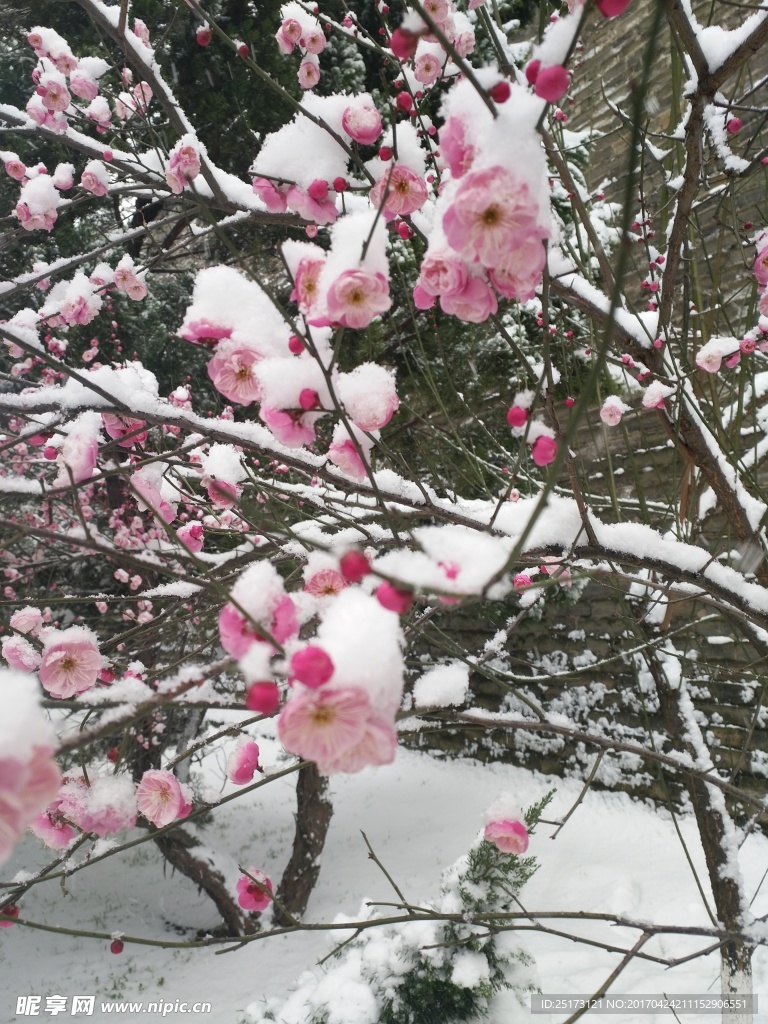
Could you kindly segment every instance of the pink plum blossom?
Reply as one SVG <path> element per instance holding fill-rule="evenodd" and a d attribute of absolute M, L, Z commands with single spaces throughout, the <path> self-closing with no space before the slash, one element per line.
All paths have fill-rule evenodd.
<path fill-rule="evenodd" d="M 179 330 L 179 336 L 193 344 L 216 346 L 219 341 L 230 338 L 232 333 L 232 327 L 214 323 L 204 318 L 190 322 Z"/>
<path fill-rule="evenodd" d="M 58 487 L 68 486 L 72 483 L 76 484 L 89 480 L 92 476 L 98 460 L 98 439 L 84 430 L 73 430 L 63 441 L 57 461 L 59 465 L 59 470 L 53 484 Z"/>
<path fill-rule="evenodd" d="M 370 102 L 356 102 L 347 107 L 344 111 L 342 117 L 342 126 L 347 135 L 355 141 L 362 145 L 371 145 L 378 139 L 382 131 L 382 121 L 380 113 Z"/>
<path fill-rule="evenodd" d="M 229 481 L 219 480 L 213 478 L 203 477 L 202 483 L 206 490 L 209 499 L 216 508 L 225 509 L 231 509 L 235 508 L 239 500 L 241 492 L 241 488 L 236 484 Z"/>
<path fill-rule="evenodd" d="M 489 270 L 488 274 L 490 282 L 500 295 L 523 302 L 534 297 L 537 286 L 541 283 L 543 270 L 546 262 L 546 252 L 539 231 L 533 231 L 526 238 L 522 239 L 514 250 L 506 254 L 503 264 Z"/>
<path fill-rule="evenodd" d="M 99 134 L 103 134 L 111 127 L 112 112 L 108 102 L 104 96 L 97 96 L 89 105 L 84 112 L 87 119 L 93 121 L 96 125 L 96 129 Z M 108 159 L 106 150 L 103 158 Z"/>
<path fill-rule="evenodd" d="M 42 686 L 53 697 L 66 699 L 92 688 L 95 684 L 102 666 L 102 659 L 94 638 L 84 627 L 73 626 L 67 629 L 49 634 L 45 642 L 42 660 L 38 674 Z"/>
<path fill-rule="evenodd" d="M 396 163 L 383 174 L 371 190 L 370 199 L 374 207 L 380 208 L 386 220 L 391 220 L 398 216 L 404 217 L 420 209 L 427 200 L 428 195 L 425 180 L 405 166 Z"/>
<path fill-rule="evenodd" d="M 61 801 L 58 797 L 45 810 L 35 817 L 29 829 L 50 848 L 58 850 L 65 849 L 77 834 L 76 830 L 69 824 L 59 809 Z"/>
<path fill-rule="evenodd" d="M 246 406 L 260 399 L 260 386 L 254 371 L 254 365 L 261 360 L 262 356 L 258 350 L 248 344 L 231 339 L 226 339 L 220 343 L 214 355 L 208 364 L 207 372 L 217 390 L 229 400 L 238 404 Z"/>
<path fill-rule="evenodd" d="M 140 507 L 149 509 L 166 524 L 170 523 L 176 518 L 177 507 L 175 502 L 168 500 L 167 494 L 171 486 L 164 480 L 162 469 L 157 462 L 144 468 L 131 474 L 130 479 L 130 485 L 138 496 Z"/>
<path fill-rule="evenodd" d="M 529 837 L 528 832 L 523 822 L 516 819 L 489 822 L 484 831 L 484 839 L 492 843 L 502 852 L 517 855 L 525 854 L 529 845 Z"/>
<path fill-rule="evenodd" d="M 263 632 L 259 632 L 251 622 L 231 602 L 224 605 L 219 614 L 218 624 L 221 644 L 226 652 L 237 658 L 243 657 L 254 643 L 267 642 L 266 633 L 270 634 L 278 644 L 282 644 L 298 632 L 298 622 L 295 605 L 289 595 L 284 595 L 279 600 L 269 622 L 263 625 Z"/>
<path fill-rule="evenodd" d="M 259 745 L 253 741 L 248 739 L 242 739 L 227 761 L 227 778 L 236 785 L 245 785 L 252 782 L 255 772 L 261 769 L 259 763 Z"/>
<path fill-rule="evenodd" d="M 35 122 L 38 126 L 46 128 L 60 135 L 67 130 L 68 123 L 66 115 L 61 112 L 55 112 L 48 109 L 44 106 L 41 97 L 36 94 L 30 98 L 25 108 L 27 113 Z"/>
<path fill-rule="evenodd" d="M 41 75 L 36 90 L 45 108 L 54 112 L 63 112 L 70 106 L 71 98 L 63 75 L 57 71 Z"/>
<path fill-rule="evenodd" d="M 140 813 L 157 827 L 161 828 L 180 818 L 186 817 L 191 809 L 191 796 L 187 787 L 181 784 L 171 771 L 151 769 L 144 772 L 136 792 L 137 805 Z"/>
<path fill-rule="evenodd" d="M 69 86 L 71 93 L 83 100 L 90 103 L 99 95 L 99 87 L 98 83 L 92 76 L 81 70 L 76 70 L 71 74 Z"/>
<path fill-rule="evenodd" d="M 31 749 L 25 762 L 13 757 L 0 757 L 0 864 L 7 860 L 13 847 L 23 835 L 26 829 L 57 794 L 61 774 L 52 756 L 52 748 L 36 744 Z"/>
<path fill-rule="evenodd" d="M 293 44 L 298 44 L 302 36 L 302 27 L 300 22 L 294 18 L 286 18 L 281 25 L 281 30 L 285 38 Z"/>
<path fill-rule="evenodd" d="M 367 327 L 375 317 L 389 310 L 392 304 L 387 279 L 380 273 L 374 273 L 363 270 L 346 270 L 341 273 L 331 285 L 328 291 L 327 302 L 328 315 L 332 321 L 352 329 L 361 329 Z"/>
<path fill-rule="evenodd" d="M 287 208 L 286 193 L 275 185 L 271 180 L 262 177 L 258 177 L 253 180 L 252 187 L 253 191 L 265 205 L 270 213 L 283 213 Z"/>
<path fill-rule="evenodd" d="M 278 717 L 278 735 L 283 746 L 289 751 L 309 760 L 317 761 L 319 766 L 334 761 L 341 755 L 359 744 L 365 735 L 367 723 L 371 716 L 371 707 L 368 694 L 359 687 L 332 688 L 328 685 L 315 689 L 304 688 L 294 692 Z"/>
<path fill-rule="evenodd" d="M 440 75 L 442 68 L 442 63 L 434 53 L 424 53 L 416 58 L 414 68 L 414 77 L 420 83 L 428 86 L 434 83 Z"/>
<path fill-rule="evenodd" d="M 289 298 L 296 301 L 302 313 L 309 314 L 317 302 L 319 294 L 318 284 L 320 275 L 325 264 L 324 260 L 311 257 L 303 257 L 299 262 L 294 275 L 294 287 Z"/>
<path fill-rule="evenodd" d="M 107 194 L 109 181 L 108 174 L 103 162 L 94 160 L 88 163 L 84 169 L 80 180 L 80 184 L 82 188 L 96 196 L 103 196 Z"/>
<path fill-rule="evenodd" d="M 272 892 L 272 885 L 271 881 L 264 872 L 256 868 L 248 868 L 248 876 L 241 876 L 238 880 L 236 885 L 239 905 L 245 910 L 260 912 L 266 909 L 273 898 L 262 890 L 266 889 Z M 258 883 L 254 882 L 254 878 Z"/>
<path fill-rule="evenodd" d="M 326 38 L 324 32 L 319 28 L 308 30 L 303 37 L 303 45 L 308 54 L 319 54 L 323 52 L 326 46 Z"/>
<path fill-rule="evenodd" d="M 441 26 L 445 25 L 448 21 L 452 12 L 452 7 L 448 0 L 424 0 L 423 9 L 436 25 Z"/>
<path fill-rule="evenodd" d="M 327 224 L 332 223 L 337 219 L 338 211 L 334 199 L 326 194 L 325 198 L 316 199 L 307 192 L 296 186 L 290 186 L 286 197 L 288 206 L 302 217 L 317 224 Z"/>
<path fill-rule="evenodd" d="M 143 280 L 137 276 L 133 268 L 131 260 L 131 265 L 126 264 L 123 259 L 114 271 L 114 283 L 116 288 L 120 291 L 128 295 L 128 297 L 134 301 L 139 301 L 146 297 L 147 293 L 147 287 Z"/>
<path fill-rule="evenodd" d="M 38 608 L 31 606 L 27 606 L 12 613 L 9 623 L 12 629 L 25 634 L 30 633 L 36 635 L 44 621 L 42 612 Z"/>
<path fill-rule="evenodd" d="M 496 313 L 498 309 L 498 303 L 494 293 L 485 280 L 477 276 L 470 276 L 461 291 L 443 294 L 440 298 L 440 305 L 444 312 L 466 322 L 477 323 L 484 322 L 490 316 Z"/>
<path fill-rule="evenodd" d="M 6 156 L 4 163 L 5 170 L 8 175 L 15 180 L 19 181 L 23 181 L 26 175 L 27 171 L 26 165 L 15 156 Z"/>
<path fill-rule="evenodd" d="M 119 446 L 125 448 L 131 448 L 138 444 L 144 444 L 148 437 L 149 431 L 145 422 L 131 417 L 117 414 L 102 413 L 102 421 L 105 431 L 110 438 L 118 441 Z"/>
<path fill-rule="evenodd" d="M 316 414 L 309 412 L 288 411 L 262 405 L 259 415 L 275 437 L 279 441 L 287 447 L 296 448 L 312 444 L 315 439 L 315 426 Z"/>
<path fill-rule="evenodd" d="M 347 586 L 344 576 L 336 570 L 330 567 L 326 567 L 314 573 L 307 578 L 304 587 L 306 592 L 318 597 L 331 596 L 335 595 Z"/>
<path fill-rule="evenodd" d="M 54 805 L 57 813 L 73 823 L 82 831 L 95 834 L 101 837 L 131 828 L 136 824 L 137 808 L 133 781 L 127 773 L 92 776 L 87 782 L 82 776 L 66 780 Z"/>
<path fill-rule="evenodd" d="M 538 208 L 525 182 L 518 180 L 504 168 L 497 166 L 466 174 L 459 186 L 453 201 L 444 214 L 443 225 L 449 244 L 467 260 L 479 262 L 490 268 L 502 266 L 519 244 L 537 230 Z"/>
<path fill-rule="evenodd" d="M 760 249 L 754 263 L 754 272 L 758 285 L 764 289 L 768 283 L 768 244 Z"/>
<path fill-rule="evenodd" d="M 610 426 L 617 426 L 621 421 L 622 417 L 626 412 L 630 411 L 630 407 L 625 404 L 618 396 L 608 396 L 605 400 L 600 411 L 600 417 L 603 423 Z"/>
<path fill-rule="evenodd" d="M 226 652 L 234 657 L 239 658 L 246 654 L 254 643 L 266 640 L 234 605 L 228 603 L 222 607 L 219 614 L 218 625 L 221 645 Z"/>
<path fill-rule="evenodd" d="M 55 187 L 62 191 L 66 191 L 70 189 L 74 186 L 74 178 L 75 168 L 73 164 L 66 162 L 57 164 L 51 179 Z"/>
<path fill-rule="evenodd" d="M 419 284 L 429 295 L 437 296 L 442 295 L 451 295 L 459 293 L 465 288 L 468 278 L 466 263 L 448 250 L 431 253 L 427 253 L 421 265 Z"/>
<path fill-rule="evenodd" d="M 193 180 L 199 175 L 201 168 L 200 156 L 194 145 L 180 141 L 171 152 L 165 172 L 166 181 L 174 194 L 181 194 L 189 182 Z"/>
<path fill-rule="evenodd" d="M 362 480 L 366 479 L 368 475 L 368 469 L 366 463 L 361 456 L 360 451 L 346 431 L 343 424 L 339 423 L 334 433 L 334 438 L 328 450 L 328 459 L 343 472 L 355 479 Z M 366 446 L 358 438 L 358 445 L 362 449 L 363 455 L 367 456 Z"/>
<path fill-rule="evenodd" d="M 468 29 L 457 32 L 449 27 L 448 34 L 449 38 L 459 57 L 464 58 L 474 51 L 476 42 L 474 31 L 471 26 Z"/>
<path fill-rule="evenodd" d="M 442 155 L 448 163 L 452 176 L 458 178 L 465 174 L 470 168 L 475 156 L 475 148 L 468 142 L 466 126 L 462 120 L 455 116 L 450 116 L 440 130 L 440 147 Z"/>
<path fill-rule="evenodd" d="M 392 763 L 395 757 L 397 745 L 397 736 L 393 723 L 372 715 L 366 724 L 364 735 L 358 743 L 344 750 L 333 759 L 317 765 L 323 774 L 355 773 L 370 765 L 379 766 Z"/>
<path fill-rule="evenodd" d="M 11 668 L 21 671 L 28 672 L 35 671 L 41 664 L 41 655 L 29 641 L 22 637 L 14 635 L 3 638 L 0 648 L 3 657 Z"/>
<path fill-rule="evenodd" d="M 376 363 L 361 363 L 350 374 L 340 374 L 337 387 L 339 396 L 347 413 L 357 427 L 365 431 L 379 430 L 388 424 L 400 404 L 395 383 L 394 374 Z"/>
<path fill-rule="evenodd" d="M 187 549 L 193 553 L 197 553 L 202 550 L 204 543 L 204 532 L 203 527 L 200 523 L 194 522 L 185 524 L 177 530 L 177 538 Z"/>
<path fill-rule="evenodd" d="M 277 43 L 280 53 L 284 55 L 289 55 L 293 53 L 296 43 L 285 34 L 284 26 L 281 26 L 275 34 L 275 39 Z"/>
<path fill-rule="evenodd" d="M 298 81 L 301 88 L 307 90 L 313 89 L 319 82 L 321 75 L 320 69 L 315 56 L 309 55 L 301 62 L 297 75 Z"/>

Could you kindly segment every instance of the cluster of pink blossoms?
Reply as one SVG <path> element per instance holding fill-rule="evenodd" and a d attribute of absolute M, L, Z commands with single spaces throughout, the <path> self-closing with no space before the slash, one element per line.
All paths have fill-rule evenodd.
<path fill-rule="evenodd" d="M 0 865 L 7 860 L 13 848 L 36 817 L 56 795 L 60 781 L 59 770 L 53 758 L 54 744 L 53 732 L 47 718 L 39 707 L 39 691 L 32 678 L 23 673 L 1 671 L 0 676 L 5 702 L 5 707 L 0 726 L 0 860 Z"/>
<path fill-rule="evenodd" d="M 304 53 L 297 75 L 300 86 L 307 91 L 313 88 L 319 83 L 321 75 L 318 57 L 326 47 L 326 36 L 319 21 L 300 4 L 292 0 L 281 8 L 282 23 L 275 36 L 280 52 L 285 55 L 291 55 L 297 47 Z"/>
<path fill-rule="evenodd" d="M 463 58 L 472 53 L 475 47 L 475 34 L 472 22 L 449 0 L 428 0 L 422 5 L 425 13 L 447 39 L 459 56 Z M 438 36 L 431 33 L 426 22 L 414 12 L 408 12 L 400 27 L 391 32 L 390 47 L 394 55 L 403 61 L 415 58 L 416 68 L 423 67 L 419 60 L 425 55 L 424 44 L 440 46 Z M 480 0 L 470 0 L 469 6 L 470 10 L 480 5 Z"/>
<path fill-rule="evenodd" d="M 432 307 L 438 300 L 443 311 L 467 322 L 483 322 L 498 310 L 498 296 L 524 302 L 533 297 L 546 261 L 545 242 L 550 233 L 545 163 L 537 150 L 533 113 L 520 86 L 514 85 L 515 101 L 503 104 L 496 122 L 461 81 L 453 89 L 448 100 L 446 121 L 440 132 L 440 155 L 451 177 L 438 200 L 439 228 L 433 231 L 414 294 L 415 305 L 424 310 Z M 509 141 L 517 136 L 517 149 Z"/>
<path fill-rule="evenodd" d="M 101 837 L 134 828 L 139 812 L 156 827 L 161 828 L 188 815 L 192 808 L 192 795 L 188 785 L 181 783 L 169 770 L 151 769 L 144 772 L 137 788 L 127 772 L 90 775 L 88 779 L 83 774 L 69 775 L 61 780 L 61 786 L 47 807 L 37 815 L 31 825 L 32 832 L 52 849 L 65 849 L 79 833 L 93 834 Z"/>
<path fill-rule="evenodd" d="M 94 635 L 87 627 L 72 626 L 62 630 L 44 625 L 42 614 L 39 609 L 28 607 L 11 616 L 10 625 L 15 632 L 2 640 L 2 655 L 11 668 L 26 672 L 38 671 L 41 686 L 53 697 L 67 699 L 92 688 L 97 682 L 104 663 Z"/>
<path fill-rule="evenodd" d="M 110 68 L 109 63 L 101 58 L 93 57 L 76 58 L 65 40 L 53 29 L 37 26 L 28 33 L 27 39 L 39 60 L 39 66 L 31 73 L 36 89 L 26 107 L 27 113 L 36 124 L 57 133 L 66 132 L 70 115 L 81 115 L 94 124 L 98 134 L 103 134 L 111 127 L 112 113 L 108 100 L 100 94 L 99 80 Z M 152 92 L 147 83 L 139 83 L 132 94 L 122 93 L 115 106 L 119 117 L 124 118 L 148 105 Z M 147 45 L 149 41 L 148 31 L 145 24 L 136 18 L 133 27 L 133 35 Z M 123 83 L 128 86 L 131 80 L 131 72 L 126 68 L 123 72 Z M 73 104 L 73 96 L 88 105 L 81 108 Z"/>

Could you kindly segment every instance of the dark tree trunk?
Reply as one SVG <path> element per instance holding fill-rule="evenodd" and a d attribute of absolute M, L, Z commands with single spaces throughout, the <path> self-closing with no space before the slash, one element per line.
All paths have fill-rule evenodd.
<path fill-rule="evenodd" d="M 257 930 L 256 920 L 249 914 L 241 909 L 228 890 L 223 876 L 204 859 L 196 857 L 194 851 L 196 847 L 200 845 L 199 841 L 180 827 L 155 838 L 155 842 L 168 862 L 197 884 L 214 902 L 225 923 L 228 936 L 251 934 Z"/>
<path fill-rule="evenodd" d="M 277 899 L 289 914 L 295 917 L 303 914 L 320 871 L 320 858 L 326 839 L 334 807 L 327 795 L 328 782 L 312 763 L 298 772 L 297 787 L 297 807 L 295 833 L 292 853 L 277 890 Z M 276 907 L 274 919 L 277 924 L 284 926 L 291 923 Z"/>

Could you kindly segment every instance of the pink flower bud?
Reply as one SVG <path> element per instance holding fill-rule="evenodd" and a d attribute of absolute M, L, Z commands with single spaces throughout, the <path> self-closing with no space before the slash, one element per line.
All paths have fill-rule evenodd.
<path fill-rule="evenodd" d="M 245 704 L 247 709 L 261 715 L 270 715 L 277 711 L 279 704 L 279 692 L 277 684 L 266 681 L 253 683 L 247 690 Z"/>
<path fill-rule="evenodd" d="M 334 672 L 334 665 L 332 660 L 325 650 L 315 645 L 310 645 L 295 653 L 291 659 L 290 666 L 291 673 L 298 681 L 311 688 L 316 688 L 322 686 L 330 680 Z"/>
<path fill-rule="evenodd" d="M 388 582 L 384 580 L 375 591 L 375 596 L 383 607 L 400 615 L 406 614 L 409 610 L 413 601 L 413 592 L 400 589 Z"/>
<path fill-rule="evenodd" d="M 416 33 L 402 28 L 397 28 L 392 34 L 390 41 L 390 46 L 392 53 L 402 61 L 410 59 L 414 56 L 418 45 L 419 37 Z"/>
<path fill-rule="evenodd" d="M 535 85 L 541 66 L 541 60 L 534 60 L 529 62 L 525 69 L 525 74 L 528 84 Z"/>
<path fill-rule="evenodd" d="M 319 396 L 316 390 L 305 388 L 301 392 L 299 398 L 299 404 L 302 409 L 306 411 L 317 409 L 321 407 Z"/>
<path fill-rule="evenodd" d="M 346 553 L 342 556 L 339 562 L 339 567 L 342 575 L 349 584 L 359 583 L 366 575 L 370 574 L 371 570 L 368 560 L 363 553 L 354 550 Z"/>
<path fill-rule="evenodd" d="M 565 67 L 558 65 L 542 68 L 538 72 L 534 86 L 536 95 L 550 103 L 557 102 L 567 91 L 569 84 L 569 76 Z"/>
<path fill-rule="evenodd" d="M 554 461 L 557 454 L 557 444 L 554 439 L 546 435 L 542 435 L 537 438 L 533 444 L 531 452 L 532 457 L 535 464 L 542 467 Z"/>
<path fill-rule="evenodd" d="M 613 18 L 623 13 L 629 5 L 632 0 L 596 0 L 596 5 L 605 18 Z"/>
<path fill-rule="evenodd" d="M 413 103 L 411 95 L 405 91 L 398 94 L 396 101 L 396 106 L 402 111 L 408 113 L 411 111 Z"/>
<path fill-rule="evenodd" d="M 319 202 L 323 201 L 327 198 L 329 189 L 328 186 L 328 182 L 322 179 L 315 179 L 308 187 L 307 192 L 311 198 Z"/>
<path fill-rule="evenodd" d="M 514 404 L 507 412 L 506 417 L 508 423 L 511 427 L 518 428 L 523 427 L 527 421 L 529 415 L 528 410 Z"/>
<path fill-rule="evenodd" d="M 731 117 L 726 123 L 726 129 L 729 134 L 736 135 L 741 131 L 743 124 L 740 118 L 736 117 Z"/>
<path fill-rule="evenodd" d="M 501 852 L 518 855 L 524 854 L 527 850 L 529 845 L 529 837 L 528 832 L 523 822 L 515 819 L 490 822 L 484 830 L 484 839 L 494 844 Z"/>
<path fill-rule="evenodd" d="M 506 80 L 502 80 L 493 87 L 489 92 L 491 99 L 496 103 L 500 104 L 506 102 L 509 98 L 511 94 L 511 88 L 509 82 Z"/>

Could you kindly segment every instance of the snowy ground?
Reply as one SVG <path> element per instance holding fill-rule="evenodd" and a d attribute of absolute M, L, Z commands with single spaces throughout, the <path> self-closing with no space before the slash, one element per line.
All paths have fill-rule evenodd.
<path fill-rule="evenodd" d="M 395 765 L 333 780 L 335 813 L 319 880 L 305 919 L 330 921 L 338 912 L 355 915 L 364 899 L 392 900 L 389 885 L 368 856 L 359 831 L 365 830 L 378 855 L 411 901 L 437 896 L 441 871 L 464 853 L 482 825 L 481 812 L 503 792 L 513 792 L 524 806 L 539 798 L 557 781 L 510 766 L 440 761 L 400 749 Z M 210 949 L 174 951 L 129 945 L 116 957 L 101 940 L 56 936 L 15 926 L 0 933 L 0 1021 L 24 1021 L 29 1015 L 15 1015 L 17 995 L 41 995 L 41 1018 L 45 1019 L 45 996 L 68 996 L 68 1020 L 72 995 L 96 995 L 95 1020 L 117 1018 L 125 1024 L 140 1024 L 159 1015 L 127 1011 L 103 1017 L 98 1007 L 100 1000 L 210 1001 L 211 1014 L 167 1013 L 165 1021 L 241 1024 L 248 1006 L 268 996 L 286 993 L 294 980 L 328 951 L 332 940 L 322 934 L 278 937 L 218 956 Z M 613 794 L 591 792 L 553 843 L 551 827 L 540 826 L 529 850 L 540 858 L 541 868 L 522 894 L 527 909 L 600 910 L 667 923 L 708 923 L 700 895 L 669 815 Z M 73 876 L 64 890 L 57 882 L 39 886 L 23 901 L 23 917 L 52 924 L 177 939 L 181 929 L 214 927 L 216 912 L 187 879 L 171 875 L 150 843 Z M 293 823 L 292 783 L 289 777 L 222 808 L 203 834 L 205 844 L 229 851 L 245 865 L 260 866 L 278 880 L 290 847 Z M 541 990 L 546 993 L 592 993 L 620 960 L 618 955 L 563 939 L 525 933 L 522 942 L 537 959 Z M 719 964 L 714 956 L 669 971 L 648 961 L 634 960 L 614 987 L 614 992 L 718 994 Z M 752 835 L 741 850 L 742 870 L 751 896 L 768 868 L 768 839 Z M 491 1024 L 531 1019 L 543 1023 L 563 1021 L 568 1015 L 535 1015 L 501 999 L 492 1011 Z M 768 1024 L 768 950 L 755 953 L 755 990 L 764 1000 L 754 1024 Z M 707 944 L 702 940 L 669 938 L 649 943 L 646 951 L 679 956 Z M 600 924 L 579 925 L 580 933 L 630 946 L 638 934 Z M 4 877 L 43 861 L 44 853 L 32 839 L 5 868 Z M 575 781 L 561 781 L 548 818 L 566 812 L 581 790 Z M 628 1024 L 668 1024 L 672 1016 L 588 1015 L 581 1019 Z M 703 858 L 692 821 L 682 820 L 682 831 L 701 878 L 705 878 Z M 755 915 L 768 913 L 768 881 L 752 904 Z M 223 755 L 208 760 L 210 784 L 223 777 Z M 265 743 L 266 764 L 276 746 Z"/>

